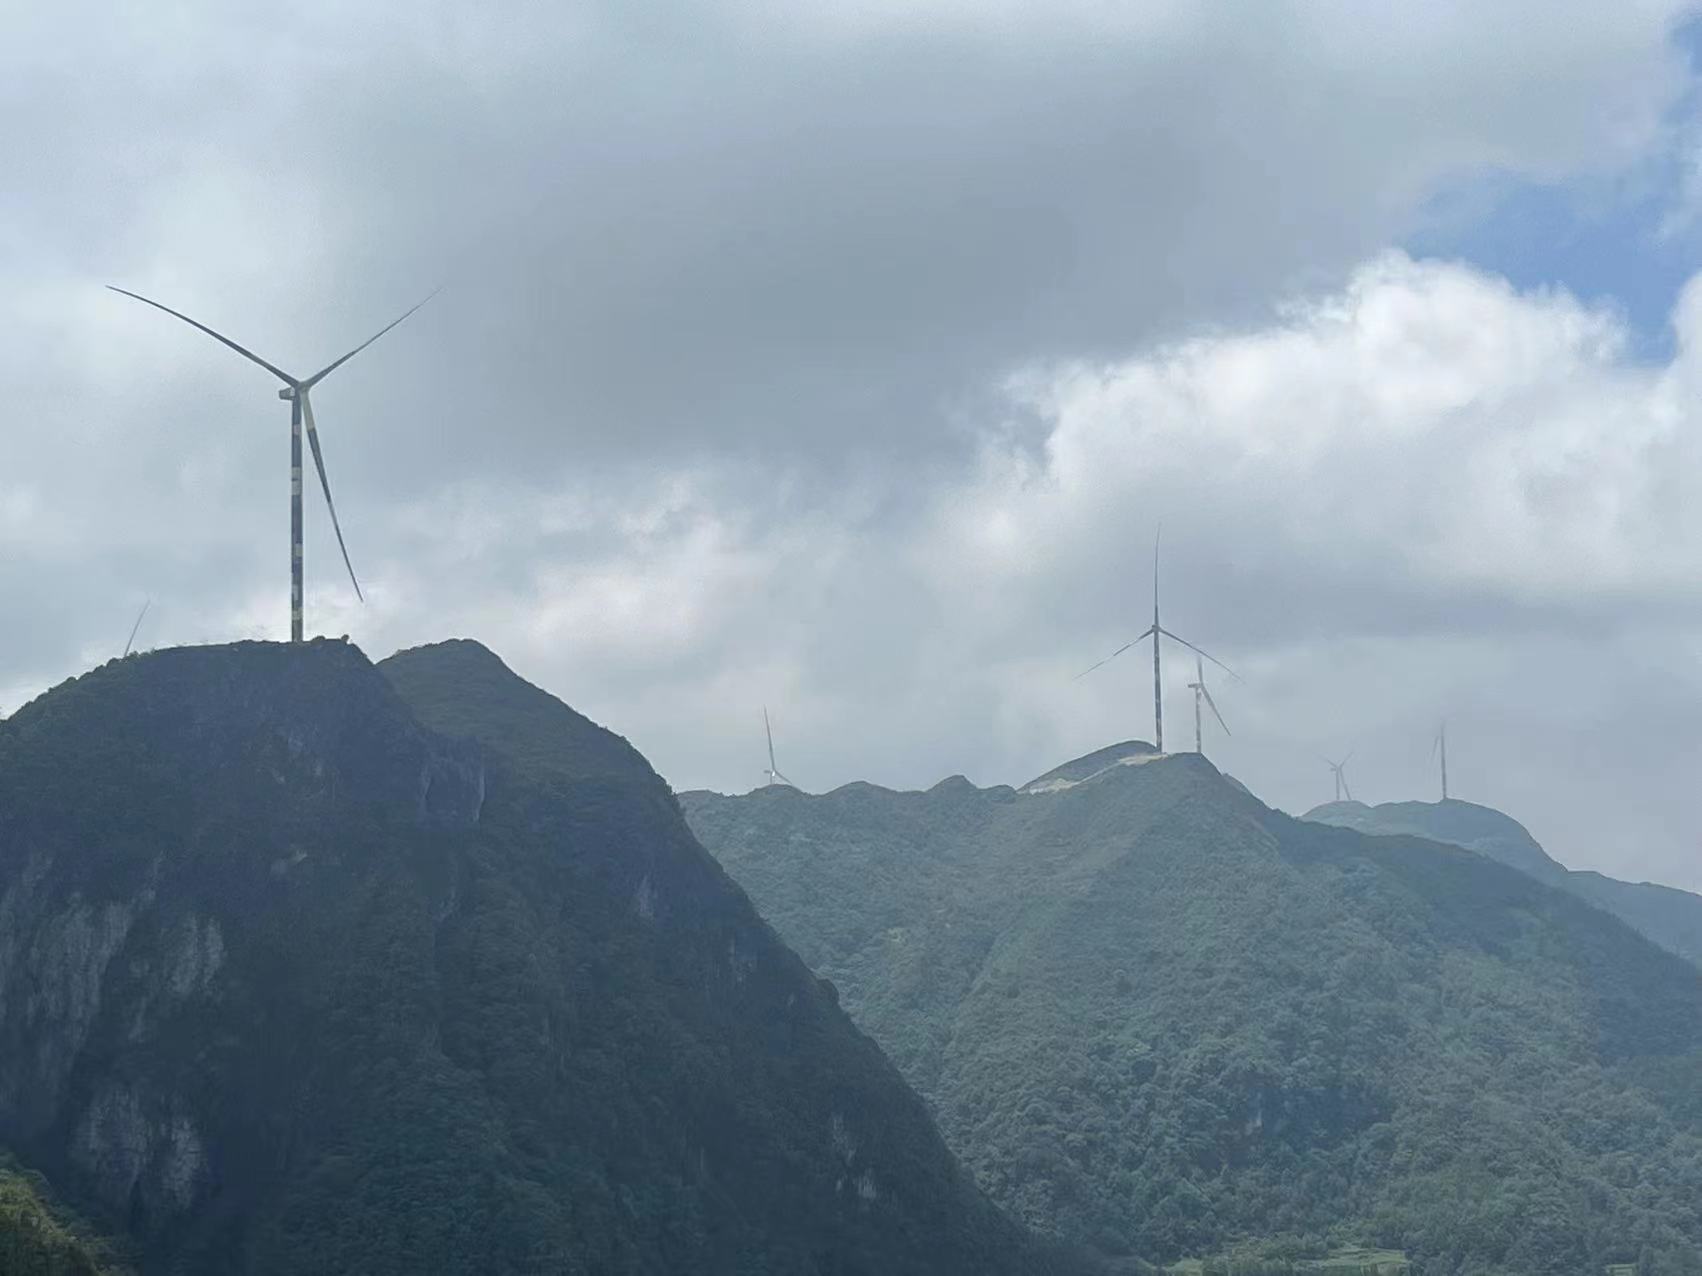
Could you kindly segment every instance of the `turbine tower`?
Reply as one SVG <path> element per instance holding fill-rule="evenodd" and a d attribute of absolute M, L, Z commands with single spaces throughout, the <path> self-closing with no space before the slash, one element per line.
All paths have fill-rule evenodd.
<path fill-rule="evenodd" d="M 1161 638 L 1168 638 L 1195 652 L 1197 657 L 1210 660 L 1237 681 L 1241 681 L 1240 676 L 1209 653 L 1161 626 L 1159 614 L 1159 536 L 1155 536 L 1154 565 L 1154 610 L 1152 624 L 1147 630 L 1076 676 L 1079 680 L 1151 636 L 1153 643 L 1153 696 L 1154 700 L 1155 748 L 1159 753 L 1163 753 L 1163 701 L 1162 697 Z"/>
<path fill-rule="evenodd" d="M 1439 757 L 1440 763 L 1441 793 L 1443 802 L 1448 800 L 1447 758 L 1446 749 L 1446 725 L 1444 720 L 1439 726 L 1437 734 L 1433 741 L 1432 758 Z"/>
<path fill-rule="evenodd" d="M 1345 798 L 1352 802 L 1351 792 L 1345 777 L 1345 765 L 1352 755 L 1351 751 L 1339 762 L 1332 761 L 1327 758 L 1323 759 L 1333 772 L 1335 784 L 1335 801 L 1340 802 Z"/>
<path fill-rule="evenodd" d="M 303 639 L 303 570 L 301 434 L 304 422 L 316 470 L 345 565 L 358 598 L 365 600 L 349 559 L 332 498 L 309 396 L 310 390 L 330 374 L 417 311 L 431 296 L 420 302 L 364 342 L 307 378 L 296 378 L 223 335 L 180 312 L 134 292 L 108 284 L 110 290 L 132 298 L 175 317 L 206 334 L 273 374 L 285 384 L 277 395 L 291 404 L 290 520 L 291 534 L 291 642 L 300 643 Z"/>
<path fill-rule="evenodd" d="M 796 787 L 788 778 L 777 771 L 771 727 L 766 707 L 764 707 L 763 712 L 769 764 L 765 772 L 766 785 L 784 784 L 791 787 Z"/>
<path fill-rule="evenodd" d="M 1194 691 L 1194 710 L 1196 745 L 1196 752 L 1203 756 L 1202 714 L 1201 709 L 1203 699 L 1227 735 L 1231 734 L 1208 690 L 1204 682 L 1203 659 L 1197 654 L 1196 659 L 1196 681 L 1187 685 Z"/>

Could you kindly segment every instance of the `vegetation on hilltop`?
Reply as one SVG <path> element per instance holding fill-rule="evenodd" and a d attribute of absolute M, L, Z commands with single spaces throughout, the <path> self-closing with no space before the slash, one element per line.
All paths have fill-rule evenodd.
<path fill-rule="evenodd" d="M 1574 1273 L 1640 1260 L 1645 1274 L 1702 1271 L 1702 985 L 1695 972 L 1598 910 L 1473 853 L 1410 838 L 1384 839 L 1286 818 L 1250 798 L 1194 755 L 1102 769 L 1101 775 L 1048 793 L 946 782 L 926 793 L 895 793 L 859 783 L 820 797 L 764 788 L 743 797 L 681 794 L 691 826 L 932 1103 L 948 1140 L 993 1197 L 1033 1225 L 1091 1243 L 1103 1253 L 1168 1259 L 1218 1252 L 1237 1241 L 1290 1235 L 1310 1257 L 1349 1242 L 1406 1251 L 1423 1273 Z"/>

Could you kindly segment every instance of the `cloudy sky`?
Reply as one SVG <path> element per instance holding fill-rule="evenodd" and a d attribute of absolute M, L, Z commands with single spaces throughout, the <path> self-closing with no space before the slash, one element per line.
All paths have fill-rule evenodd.
<path fill-rule="evenodd" d="M 813 791 L 858 778 L 918 788 L 953 773 L 1010 784 L 1114 739 L 1151 736 L 1150 665 L 1136 652 L 1076 682 L 1071 677 L 1147 624 L 1154 529 L 1163 522 L 1165 623 L 1238 670 L 1214 685 L 1233 734 L 1207 751 L 1271 803 L 1299 811 L 1332 795 L 1321 753 L 1344 754 L 1356 798 L 1434 797 L 1431 735 L 1446 717 L 1454 794 L 1505 808 L 1569 864 L 1702 889 L 1702 283 L 1702 44 L 1690 6 L 1666 0 L 1410 5 L 969 0 L 534 5 L 69 4 L 13 12 L 0 51 L 0 383 L 6 387 L 0 484 L 0 710 L 116 653 L 145 598 L 144 646 L 287 634 L 287 412 L 265 374 L 184 326 L 101 288 L 118 282 L 188 311 L 292 371 L 313 371 L 440 284 L 441 296 L 315 393 L 329 466 L 366 604 L 355 602 L 316 496 L 308 511 L 309 628 L 354 637 L 370 654 L 463 634 L 635 742 L 677 787 L 748 788 L 762 778 L 761 706 L 773 712 L 784 771 Z M 1168 665 L 1170 745 L 1191 744 L 1190 664 Z"/>

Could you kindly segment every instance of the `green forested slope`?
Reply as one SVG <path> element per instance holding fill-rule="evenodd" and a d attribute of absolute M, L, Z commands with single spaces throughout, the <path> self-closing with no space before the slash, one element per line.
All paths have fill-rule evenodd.
<path fill-rule="evenodd" d="M 39 1177 L 22 1172 L 0 1155 L 0 1274 L 7 1276 L 118 1276 L 118 1271 L 100 1251 L 100 1246 L 81 1232 L 45 1199 L 45 1185 Z"/>
<path fill-rule="evenodd" d="M 1355 801 L 1329 803 L 1308 812 L 1304 818 L 1376 835 L 1408 834 L 1464 846 L 1579 896 L 1614 914 L 1659 945 L 1702 967 L 1702 896 L 1660 884 L 1623 882 L 1596 872 L 1570 870 L 1551 858 L 1522 825 L 1498 810 L 1454 799 L 1438 803 L 1416 802 L 1390 803 L 1372 807 Z"/>
<path fill-rule="evenodd" d="M 1311 1246 L 1358 1240 L 1410 1251 L 1424 1272 L 1575 1273 L 1642 1256 L 1648 1272 L 1702 1270 L 1702 990 L 1696 971 L 1585 903 L 1469 852 L 1409 838 L 1385 839 L 1293 820 L 1262 806 L 1193 755 L 1065 770 L 1055 791 L 980 790 L 956 778 L 926 793 L 895 793 L 859 783 L 816 798 L 778 787 L 735 798 L 692 792 L 680 798 L 695 831 L 936 1107 L 944 1134 L 992 1195 L 1029 1222 L 1111 1252 L 1169 1257 L 1217 1252 L 1234 1239 L 1297 1236 Z"/>
<path fill-rule="evenodd" d="M 354 647 L 318 642 L 164 651 L 111 663 L 26 705 L 0 728 L 0 1136 L 138 1246 L 142 1270 L 175 1276 L 482 1273 L 972 1273 L 1033 1271 L 1034 1254 L 953 1163 L 920 1101 L 690 836 L 666 787 L 627 745 L 518 681 L 474 643 L 410 653 L 388 667 L 420 715 Z"/>

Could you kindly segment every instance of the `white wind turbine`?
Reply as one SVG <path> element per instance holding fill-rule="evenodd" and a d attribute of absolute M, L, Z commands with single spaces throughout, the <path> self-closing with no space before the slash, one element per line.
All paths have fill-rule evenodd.
<path fill-rule="evenodd" d="M 138 613 L 124 648 L 123 654 L 126 658 L 131 652 L 142 622 L 151 604 L 151 599 L 147 599 Z"/>
<path fill-rule="evenodd" d="M 1196 752 L 1203 756 L 1202 701 L 1210 709 L 1227 736 L 1231 733 L 1205 684 L 1203 668 L 1203 660 L 1197 653 L 1196 662 L 1196 680 L 1188 685 L 1194 692 L 1194 709 L 1196 744 Z"/>
<path fill-rule="evenodd" d="M 1326 757 L 1322 759 L 1333 773 L 1335 784 L 1335 801 L 1340 802 L 1345 798 L 1352 802 L 1352 795 L 1345 777 L 1345 766 L 1352 756 L 1351 750 L 1340 762 L 1332 761 Z"/>
<path fill-rule="evenodd" d="M 1210 660 L 1237 681 L 1242 681 L 1238 675 L 1214 656 L 1163 627 L 1159 615 L 1159 537 L 1155 535 L 1154 566 L 1154 608 L 1152 625 L 1138 636 L 1076 676 L 1076 680 L 1083 677 L 1150 637 L 1153 645 L 1154 746 L 1159 753 L 1163 753 L 1163 712 L 1161 658 L 1161 638 L 1168 638 L 1195 652 L 1197 657 Z"/>
<path fill-rule="evenodd" d="M 353 349 L 307 378 L 296 378 L 227 337 L 184 314 L 140 294 L 108 284 L 109 289 L 172 315 L 216 340 L 276 376 L 284 385 L 277 395 L 291 404 L 290 518 L 291 522 L 291 642 L 303 641 L 303 594 L 302 469 L 301 438 L 304 421 L 312 456 L 344 562 L 358 598 L 364 599 L 350 562 L 332 498 L 308 392 L 323 379 L 417 311 L 430 296 Z"/>
<path fill-rule="evenodd" d="M 766 778 L 765 782 L 767 786 L 782 784 L 792 787 L 796 787 L 790 780 L 777 770 L 774 751 L 772 732 L 768 713 L 765 706 L 763 712 L 768 755 L 768 766 L 764 773 Z"/>

